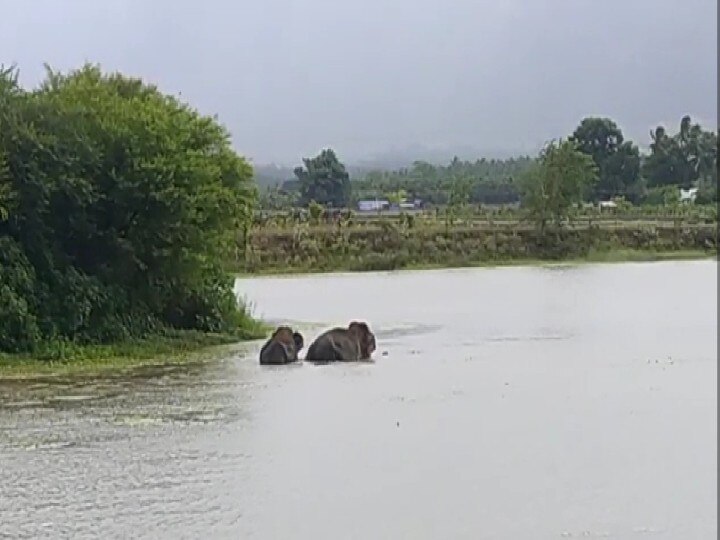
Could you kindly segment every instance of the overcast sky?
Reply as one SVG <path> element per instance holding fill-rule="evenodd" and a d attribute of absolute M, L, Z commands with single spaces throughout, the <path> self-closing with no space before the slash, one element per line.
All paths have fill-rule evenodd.
<path fill-rule="evenodd" d="M 682 115 L 688 113 L 711 129 L 717 126 L 717 0 L 202 0 L 0 0 L 0 63 L 18 63 L 23 84 L 34 87 L 43 75 L 43 62 L 63 71 L 89 61 L 152 81 L 165 91 L 177 93 L 205 113 L 217 114 L 232 133 L 236 149 L 257 163 L 275 162 L 291 164 L 330 145 L 348 162 L 409 145 L 432 147 L 471 147 L 485 155 L 535 151 L 545 140 L 569 134 L 584 115 L 606 115 L 616 120 L 629 137 L 647 146 L 650 129 L 662 121 L 674 132 Z"/>

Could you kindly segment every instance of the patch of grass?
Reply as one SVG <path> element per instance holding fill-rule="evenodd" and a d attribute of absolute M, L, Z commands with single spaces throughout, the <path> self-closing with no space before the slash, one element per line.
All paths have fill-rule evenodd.
<path fill-rule="evenodd" d="M 671 251 L 663 251 L 632 249 L 613 249 L 609 250 L 591 250 L 584 259 L 586 262 L 647 262 L 677 260 L 688 260 L 716 258 L 718 253 L 712 251 L 695 249 L 690 249 Z"/>
<path fill-rule="evenodd" d="M 253 326 L 233 334 L 212 334 L 195 331 L 168 330 L 160 334 L 145 338 L 104 345 L 78 345 L 71 342 L 59 342 L 45 343 L 31 354 L 12 354 L 0 353 L 0 379 L 16 379 L 82 373 L 93 373 L 110 370 L 117 370 L 152 365 L 168 365 L 197 361 L 220 350 L 219 348 L 242 341 L 264 338 L 267 334 L 269 327 L 257 321 Z"/>
<path fill-rule="evenodd" d="M 554 260 L 529 258 L 525 259 L 516 259 L 473 261 L 466 264 L 452 265 L 431 264 L 425 265 L 412 265 L 405 269 L 411 270 L 486 267 L 543 266 L 570 265 L 600 263 L 648 262 L 675 260 L 694 260 L 715 258 L 717 254 L 699 250 L 692 250 L 663 252 L 627 249 L 619 249 L 606 251 L 592 250 L 585 256 Z"/>
<path fill-rule="evenodd" d="M 249 248 L 242 262 L 237 262 L 233 269 L 240 275 L 254 275 L 401 270 L 405 269 L 548 264 L 559 262 L 595 262 L 646 261 L 711 257 L 717 254 L 717 224 L 664 223 L 645 222 L 566 227 L 541 233 L 524 223 L 493 224 L 487 227 L 477 227 L 472 224 L 462 223 L 446 226 L 433 222 L 418 224 L 411 228 L 387 219 L 376 226 L 354 224 L 343 227 L 280 227 L 255 229 L 251 234 Z"/>
<path fill-rule="evenodd" d="M 460 268 L 522 266 L 550 266 L 560 264 L 619 263 L 626 262 L 648 262 L 678 260 L 696 260 L 716 258 L 718 252 L 705 250 L 691 250 L 663 251 L 619 248 L 619 249 L 598 250 L 592 249 L 585 255 L 563 259 L 553 260 L 534 258 L 515 258 L 479 260 L 454 258 L 448 260 L 444 262 L 412 263 L 401 266 L 391 265 L 384 267 L 380 265 L 375 265 L 368 267 L 340 263 L 333 267 L 320 269 L 309 266 L 285 266 L 278 268 L 269 267 L 250 273 L 246 272 L 236 273 L 237 277 L 278 276 L 292 276 L 312 274 L 324 274 L 342 272 L 364 272 L 443 269 Z"/>

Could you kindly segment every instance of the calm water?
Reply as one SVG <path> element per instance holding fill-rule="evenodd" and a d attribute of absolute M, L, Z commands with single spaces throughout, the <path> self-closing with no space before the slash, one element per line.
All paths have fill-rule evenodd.
<path fill-rule="evenodd" d="M 257 363 L 258 341 L 236 347 L 217 363 L 137 371 L 110 378 L 0 383 L 0 538 L 152 537 L 157 538 L 470 538 L 474 539 L 635 538 L 709 539 L 716 537 L 717 264 L 708 261 L 548 268 L 517 268 L 242 280 L 237 289 L 255 304 L 256 314 L 299 325 L 308 341 L 329 325 L 364 317 L 374 327 L 378 341 L 375 364 L 316 366 L 260 367 Z"/>

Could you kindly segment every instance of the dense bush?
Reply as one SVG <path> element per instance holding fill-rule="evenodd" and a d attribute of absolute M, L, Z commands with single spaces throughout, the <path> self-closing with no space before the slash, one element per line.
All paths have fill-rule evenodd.
<path fill-rule="evenodd" d="M 219 269 L 229 254 L 237 231 L 250 217 L 255 196 L 250 165 L 231 150 L 227 131 L 215 121 L 136 79 L 102 73 L 98 67 L 87 66 L 65 75 L 49 71 L 40 88 L 29 92 L 19 87 L 15 70 L 0 70 L 0 306 L 0 351 L 31 350 L 42 341 L 69 340 L 80 343 L 108 342 L 141 335 L 166 327 L 222 332 L 236 331 L 243 318 L 232 290 L 232 280 Z"/>

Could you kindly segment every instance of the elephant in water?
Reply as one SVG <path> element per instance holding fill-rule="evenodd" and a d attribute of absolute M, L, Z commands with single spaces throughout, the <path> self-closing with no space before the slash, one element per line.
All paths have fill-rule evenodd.
<path fill-rule="evenodd" d="M 298 354 L 304 345 L 304 341 L 303 337 L 299 332 L 295 332 L 290 328 L 286 326 L 279 326 L 273 333 L 270 338 L 263 346 L 260 352 L 260 365 L 274 365 L 291 363 L 298 361 Z"/>
<path fill-rule="evenodd" d="M 318 336 L 308 349 L 306 360 L 313 362 L 325 362 L 342 361 L 347 362 L 369 360 L 376 349 L 376 343 L 375 336 L 370 330 L 367 324 L 363 322 L 352 321 L 347 328 L 333 328 Z"/>

